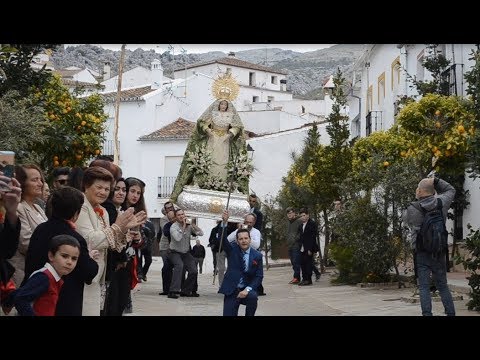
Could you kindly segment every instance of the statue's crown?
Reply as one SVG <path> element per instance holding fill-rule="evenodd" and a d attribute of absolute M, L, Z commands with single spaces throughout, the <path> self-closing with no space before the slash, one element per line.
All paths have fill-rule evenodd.
<path fill-rule="evenodd" d="M 227 73 L 219 76 L 214 82 L 212 86 L 212 92 L 213 96 L 217 99 L 224 99 L 232 101 L 238 96 L 239 90 L 239 86 L 235 79 L 233 78 L 231 73 L 227 71 Z"/>

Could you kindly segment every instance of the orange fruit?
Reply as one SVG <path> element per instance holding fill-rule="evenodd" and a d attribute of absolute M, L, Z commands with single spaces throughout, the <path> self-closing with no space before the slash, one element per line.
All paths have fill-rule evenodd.
<path fill-rule="evenodd" d="M 435 113 L 436 116 L 439 116 L 441 114 L 440 110 L 436 110 Z"/>
<path fill-rule="evenodd" d="M 462 134 L 463 133 L 465 132 L 465 129 L 463 125 L 459 125 L 457 128 L 458 132 Z"/>
<path fill-rule="evenodd" d="M 384 167 L 388 167 L 389 166 L 389 162 L 388 161 L 384 161 L 383 164 Z"/>

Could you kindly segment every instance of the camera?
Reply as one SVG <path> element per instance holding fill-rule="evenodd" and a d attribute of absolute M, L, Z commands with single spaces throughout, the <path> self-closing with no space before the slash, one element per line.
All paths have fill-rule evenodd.
<path fill-rule="evenodd" d="M 4 177 L 6 177 L 10 178 L 14 177 L 14 159 L 15 153 L 11 151 L 0 151 L 0 170 L 3 174 Z M 10 186 L 9 188 L 8 184 L 10 181 L 4 181 L 0 182 L 0 191 L 6 192 L 10 191 Z"/>
<path fill-rule="evenodd" d="M 241 229 L 248 229 L 248 225 L 242 224 L 241 227 Z"/>

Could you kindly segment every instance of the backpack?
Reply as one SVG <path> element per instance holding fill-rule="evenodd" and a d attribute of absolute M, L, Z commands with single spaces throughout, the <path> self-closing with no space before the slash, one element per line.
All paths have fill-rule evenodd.
<path fill-rule="evenodd" d="M 421 210 L 424 215 L 424 218 L 416 239 L 416 249 L 422 251 L 429 253 L 433 255 L 437 255 L 445 251 L 448 247 L 448 234 L 443 216 L 442 208 L 443 208 L 442 200 L 437 197 L 437 207 L 430 211 L 428 211 L 418 205 L 418 208 L 414 203 L 414 207 Z"/>

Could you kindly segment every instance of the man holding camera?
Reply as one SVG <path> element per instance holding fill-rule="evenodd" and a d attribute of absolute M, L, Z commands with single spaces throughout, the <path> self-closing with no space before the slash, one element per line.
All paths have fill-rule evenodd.
<path fill-rule="evenodd" d="M 193 292 L 198 274 L 196 263 L 194 258 L 190 251 L 190 240 L 192 235 L 197 236 L 202 236 L 203 232 L 199 227 L 188 222 L 183 208 L 175 210 L 176 222 L 170 226 L 170 231 L 171 241 L 169 246 L 170 250 L 169 259 L 173 266 L 173 272 L 172 279 L 169 291 L 168 298 L 178 299 L 179 295 L 189 297 L 198 297 L 198 294 Z M 182 276 L 184 267 L 188 273 L 188 275 L 183 285 L 182 292 L 180 293 L 182 285 Z"/>

